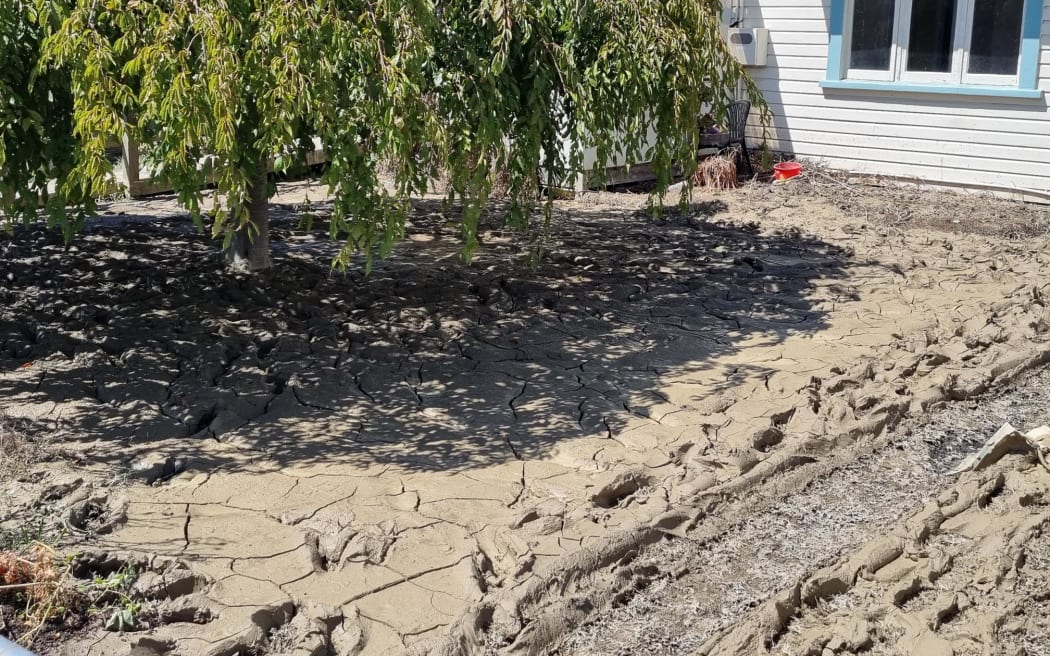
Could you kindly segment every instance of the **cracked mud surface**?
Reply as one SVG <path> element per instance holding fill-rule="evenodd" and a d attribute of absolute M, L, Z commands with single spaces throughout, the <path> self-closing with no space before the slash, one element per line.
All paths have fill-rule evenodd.
<path fill-rule="evenodd" d="M 1050 644 L 1047 614 L 1050 510 L 1050 474 L 1040 464 L 1010 455 L 990 470 L 962 475 L 960 482 L 871 542 L 782 591 L 694 652 L 697 656 L 720 654 L 920 654 L 938 656 L 973 654 L 1046 654 Z"/>
<path fill-rule="evenodd" d="M 704 531 L 702 525 L 682 539 L 664 540 L 641 553 L 636 561 L 660 574 L 622 604 L 592 616 L 587 623 L 571 631 L 556 651 L 563 656 L 620 656 L 643 653 L 663 656 L 690 655 L 716 635 L 729 629 L 757 605 L 866 542 L 897 529 L 901 519 L 958 482 L 958 477 L 949 473 L 964 457 L 976 452 L 1005 421 L 1028 427 L 1050 423 L 1050 369 L 1043 368 L 994 395 L 971 403 L 951 404 L 872 442 L 870 450 L 850 450 L 835 457 L 842 466 L 807 481 L 803 490 L 772 490 L 773 501 L 763 505 L 743 500 L 719 513 L 729 519 L 726 530 Z M 1028 654 L 1050 653 L 1050 635 L 1033 635 L 1028 641 Z"/>
<path fill-rule="evenodd" d="M 208 584 L 169 601 L 184 605 L 160 628 L 69 646 L 76 654 L 172 654 L 468 652 L 482 644 L 523 653 L 546 646 L 592 609 L 558 607 L 558 600 L 602 585 L 601 574 L 662 535 L 693 530 L 721 504 L 772 478 L 815 463 L 947 400 L 971 398 L 1048 359 L 1047 240 L 955 235 L 859 225 L 846 209 L 815 195 L 808 202 L 739 192 L 695 204 L 688 216 L 649 220 L 641 197 L 600 194 L 558 206 L 550 252 L 536 271 L 518 263 L 525 248 L 508 232 L 485 230 L 480 258 L 467 267 L 454 258 L 458 245 L 436 202 L 421 202 L 402 246 L 368 276 L 329 272 L 330 245 L 277 216 L 277 270 L 254 281 L 222 274 L 212 246 L 163 200 L 110 208 L 138 215 L 101 219 L 66 253 L 57 237 L 33 230 L 0 239 L 0 402 L 5 413 L 48 426 L 67 465 L 54 464 L 41 482 L 74 528 L 96 528 L 98 548 L 178 559 Z M 8 485 L 9 498 L 29 503 L 27 488 Z M 106 483 L 123 471 L 127 486 Z"/>

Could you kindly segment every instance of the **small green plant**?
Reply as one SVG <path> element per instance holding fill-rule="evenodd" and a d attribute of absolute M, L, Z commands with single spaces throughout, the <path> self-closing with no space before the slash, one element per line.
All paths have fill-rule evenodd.
<path fill-rule="evenodd" d="M 759 157 L 759 169 L 763 171 L 768 171 L 772 169 L 773 165 L 773 154 L 767 142 L 764 141 L 761 147 Z"/>
<path fill-rule="evenodd" d="M 136 597 L 132 587 L 138 578 L 138 572 L 133 564 L 127 563 L 117 570 L 106 575 L 97 575 L 89 580 L 78 579 L 74 574 L 77 554 L 60 554 L 50 545 L 39 541 L 15 550 L 0 550 L 0 603 L 18 608 L 14 633 L 21 645 L 30 646 L 39 634 L 49 625 L 71 621 L 77 622 L 88 616 L 107 617 L 104 627 L 108 630 L 123 632 L 145 628 L 149 624 L 142 618 L 146 603 Z"/>
<path fill-rule="evenodd" d="M 91 599 L 90 606 L 97 613 L 112 607 L 112 611 L 105 625 L 105 629 L 122 633 L 139 628 L 139 616 L 143 608 L 142 603 L 131 596 L 131 588 L 138 577 L 137 569 L 132 564 L 126 564 L 118 570 L 106 576 L 95 576 L 92 581 L 85 586 L 85 591 Z"/>
<path fill-rule="evenodd" d="M 138 578 L 137 571 L 133 565 L 126 564 L 117 571 L 105 577 L 95 576 L 92 583 L 96 591 L 100 593 L 113 592 L 118 592 L 131 586 Z"/>
<path fill-rule="evenodd" d="M 56 531 L 49 526 L 43 517 L 31 517 L 13 528 L 0 528 L 0 551 L 17 551 L 29 546 L 36 542 L 47 543 L 54 543 L 57 537 Z"/>
<path fill-rule="evenodd" d="M 142 609 L 142 604 L 136 601 L 126 600 L 119 607 L 115 608 L 105 626 L 107 630 L 122 632 L 138 629 L 137 621 L 137 617 Z"/>

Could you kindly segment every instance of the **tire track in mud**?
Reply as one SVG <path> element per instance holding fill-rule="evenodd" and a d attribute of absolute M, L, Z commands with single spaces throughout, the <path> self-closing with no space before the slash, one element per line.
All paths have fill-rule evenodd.
<path fill-rule="evenodd" d="M 965 592 L 965 581 L 947 590 L 927 578 L 919 584 L 925 600 L 915 614 L 905 606 L 902 620 L 891 607 L 865 605 L 865 600 L 887 594 L 886 587 L 901 578 L 859 582 L 839 599 L 810 599 L 807 606 L 795 598 L 806 585 L 815 586 L 820 574 L 806 578 L 806 574 L 869 541 L 858 553 L 866 554 L 898 534 L 915 508 L 939 495 L 942 501 L 959 498 L 959 487 L 987 485 L 1004 477 L 1003 468 L 964 476 L 960 482 L 946 473 L 966 455 L 974 451 L 1006 420 L 1022 427 L 1050 423 L 1050 368 L 1033 373 L 992 397 L 944 407 L 923 422 L 902 426 L 876 448 L 809 482 L 800 494 L 782 494 L 763 510 L 759 501 L 734 504 L 719 514 L 724 516 L 739 512 L 744 519 L 718 536 L 712 526 L 654 544 L 637 558 L 634 569 L 660 572 L 627 599 L 569 634 L 554 652 L 563 656 L 649 654 L 821 653 L 829 644 L 833 654 L 873 649 L 870 653 L 923 653 L 947 638 L 923 632 L 918 624 L 952 625 L 967 608 L 979 613 L 991 612 L 986 596 Z M 1050 654 L 1050 628 L 1018 620 L 1009 625 L 1015 630 L 995 639 L 1027 649 L 1026 654 Z M 1033 566 L 1013 574 L 1021 586 L 1048 586 L 1038 564 L 1050 555 L 1050 536 L 1026 533 Z M 1016 497 L 1011 505 L 1008 491 L 990 517 L 999 535 L 1016 532 L 1003 508 L 1020 509 Z M 920 551 L 957 540 L 976 548 L 986 536 L 959 537 L 946 529 L 915 547 Z M 1017 471 L 1014 463 L 1005 467 L 1009 490 L 1024 489 L 1023 480 L 1045 478 L 1046 471 Z M 1017 607 L 1030 609 L 1033 618 L 1047 605 L 1029 591 L 1018 596 Z M 961 517 L 988 515 L 983 503 L 974 502 L 959 511 Z M 782 604 L 779 613 L 800 618 L 770 628 L 777 599 Z M 895 569 L 909 572 L 927 563 L 921 555 L 914 567 L 895 557 Z M 972 552 L 962 548 L 956 557 L 964 564 L 973 560 Z M 765 634 L 780 634 L 775 643 L 764 644 Z"/>
<path fill-rule="evenodd" d="M 326 264 L 288 256 L 280 275 L 265 286 L 234 280 L 168 255 L 128 268 L 140 258 L 94 257 L 102 253 L 162 253 L 153 241 L 180 242 L 163 225 L 94 236 L 74 275 L 49 286 L 35 247 L 13 264 L 20 289 L 0 293 L 0 349 L 12 366 L 0 379 L 20 393 L 25 413 L 51 407 L 82 441 L 139 449 L 92 449 L 122 464 L 163 449 L 186 462 L 185 471 L 158 486 L 132 485 L 122 527 L 107 543 L 114 548 L 157 551 L 171 543 L 214 583 L 206 594 L 226 610 L 208 626 L 165 625 L 143 640 L 164 636 L 186 656 L 199 653 L 200 635 L 239 635 L 235 648 L 277 651 L 268 633 L 301 621 L 294 635 L 318 634 L 330 653 L 386 654 L 435 646 L 436 654 L 473 654 L 488 635 L 493 646 L 509 635 L 518 654 L 553 644 L 567 627 L 661 579 L 642 548 L 673 532 L 701 543 L 840 468 L 902 421 L 947 400 L 970 398 L 1050 359 L 1050 284 L 1031 283 L 1048 262 L 1042 241 L 1019 245 L 980 239 L 961 248 L 931 234 L 895 235 L 842 225 L 840 212 L 791 224 L 705 220 L 707 212 L 657 224 L 617 204 L 572 212 L 542 270 L 508 273 L 495 263 L 516 250 L 498 230 L 473 267 L 447 266 L 439 256 L 453 243 L 437 217 L 419 217 L 399 258 L 378 267 L 371 278 L 331 279 Z M 88 312 L 89 299 L 113 305 L 103 314 Z M 159 341 L 125 345 L 127 335 L 150 335 Z M 41 236 L 42 253 L 67 257 Z M 141 311 L 150 298 L 164 303 L 148 316 Z M 115 639 L 90 653 L 118 653 Z M 113 294 L 113 282 L 137 287 Z M 203 256 L 209 246 L 186 242 Z"/>
<path fill-rule="evenodd" d="M 885 533 L 844 558 L 787 587 L 693 653 L 697 656 L 748 654 L 920 654 L 934 656 L 981 653 L 1028 654 L 1045 651 L 1050 645 L 1046 635 L 1047 572 L 1039 563 L 1045 563 L 1047 545 L 1040 540 L 1050 522 L 1050 472 L 1024 456 L 1008 455 L 987 470 L 963 474 L 959 482 Z"/>

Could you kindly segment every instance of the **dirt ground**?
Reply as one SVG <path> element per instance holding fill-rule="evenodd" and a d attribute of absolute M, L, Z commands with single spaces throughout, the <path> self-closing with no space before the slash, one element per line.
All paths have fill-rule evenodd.
<path fill-rule="evenodd" d="M 960 482 L 871 542 L 773 596 L 760 607 L 694 652 L 697 656 L 719 654 L 920 654 L 938 656 L 990 654 L 1047 654 L 1048 646 L 1047 598 L 1050 543 L 1045 529 L 1050 520 L 1047 492 L 1050 476 L 1044 467 L 1010 456 L 991 470 L 964 475 Z"/>
<path fill-rule="evenodd" d="M 492 224 L 482 233 L 483 250 L 470 266 L 457 260 L 458 238 L 437 198 L 419 202 L 404 244 L 369 275 L 329 270 L 334 245 L 296 227 L 295 210 L 307 191 L 302 183 L 282 188 L 275 228 L 276 269 L 260 278 L 224 274 L 213 245 L 167 199 L 112 205 L 68 251 L 54 234 L 33 228 L 0 238 L 0 411 L 46 436 L 48 461 L 0 481 L 0 527 L 18 526 L 30 515 L 52 517 L 65 528 L 66 542 L 91 551 L 96 561 L 136 559 L 150 594 L 143 630 L 124 633 L 93 630 L 48 653 L 225 656 L 235 654 L 541 653 L 561 646 L 569 630 L 620 605 L 661 574 L 636 562 L 640 549 L 714 530 L 742 498 L 804 488 L 843 457 L 941 404 L 975 398 L 1050 360 L 1047 210 L 993 199 L 858 183 L 817 172 L 788 184 L 697 196 L 686 213 L 651 218 L 643 195 L 602 193 L 558 202 L 548 252 L 536 267 L 529 266 L 527 241 Z M 1005 515 L 996 532 L 1027 531 L 1036 510 Z M 1038 474 L 1016 468 L 1006 479 L 1039 486 Z M 793 626 L 819 625 L 826 618 L 807 609 Z"/>
<path fill-rule="evenodd" d="M 633 654 L 672 656 L 691 654 L 735 627 L 748 626 L 755 632 L 756 608 L 776 591 L 789 590 L 818 570 L 902 528 L 902 520 L 921 511 L 923 506 L 957 485 L 960 477 L 951 472 L 965 457 L 973 453 L 1006 422 L 1027 428 L 1050 423 L 1050 369 L 1043 368 L 992 394 L 970 402 L 953 403 L 834 456 L 835 463 L 800 477 L 802 489 L 781 485 L 781 489 L 759 490 L 763 501 L 743 498 L 725 505 L 694 530 L 644 549 L 632 565 L 660 572 L 644 589 L 633 592 L 629 599 L 573 628 L 556 652 L 563 656 L 622 656 Z M 983 639 L 992 653 L 1016 654 L 1016 649 L 999 647 L 1024 641 L 1026 655 L 1050 654 L 1050 634 L 1038 622 L 1004 622 L 994 639 Z M 1026 562 L 1013 574 L 1044 575 L 1044 542 L 1037 533 L 1018 543 Z M 923 653 L 893 642 L 900 634 L 893 631 L 872 631 L 868 648 L 874 653 L 904 654 Z M 768 653 L 809 653 L 809 648 L 785 638 L 803 624 L 782 625 L 783 638 L 768 648 Z M 977 617 L 996 610 L 1001 616 L 1019 602 L 995 605 L 996 597 L 987 597 L 964 611 Z M 999 492 L 1004 501 L 972 515 L 993 522 L 1011 505 L 1011 488 Z M 844 602 L 840 591 L 815 605 L 794 607 L 803 611 Z M 882 618 L 884 610 L 857 603 L 849 608 L 860 618 L 868 611 Z M 1008 478 L 1012 468 L 1027 470 L 1030 463 L 1015 460 L 1002 470 Z M 1043 585 L 1019 591 L 1022 597 L 1050 590 Z M 975 600 L 983 597 L 977 583 L 965 593 Z M 737 653 L 766 653 L 762 646 L 743 648 Z M 930 605 L 936 598 L 928 595 L 912 609 Z M 976 649 L 958 649 L 957 653 L 989 653 L 978 645 Z M 907 556 L 913 559 L 928 545 L 922 544 Z M 827 631 L 827 644 L 836 636 L 837 629 Z M 1039 481 L 1040 472 L 1024 472 Z M 960 613 L 963 623 L 971 616 Z"/>

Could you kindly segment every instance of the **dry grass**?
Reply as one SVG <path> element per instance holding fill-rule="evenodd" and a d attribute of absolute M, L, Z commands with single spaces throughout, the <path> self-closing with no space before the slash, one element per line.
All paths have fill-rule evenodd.
<path fill-rule="evenodd" d="M 34 638 L 48 623 L 61 620 L 80 602 L 82 595 L 72 583 L 69 566 L 49 545 L 36 542 L 20 550 L 0 551 L 0 605 L 6 605 L 19 609 L 17 631 L 20 643 L 30 645 Z"/>
<path fill-rule="evenodd" d="M 0 410 L 0 480 L 16 478 L 25 475 L 33 464 L 39 459 L 41 452 L 41 444 L 32 434 L 32 425 L 27 421 L 8 417 Z"/>
<path fill-rule="evenodd" d="M 139 572 L 134 564 L 126 562 L 116 571 L 104 575 L 89 569 L 76 553 L 64 555 L 47 543 L 35 541 L 16 548 L 0 550 L 0 634 L 28 647 L 61 642 L 73 631 L 81 630 L 107 617 L 104 628 L 120 632 L 148 627 L 153 609 L 132 589 Z"/>
<path fill-rule="evenodd" d="M 731 151 L 727 153 L 706 158 L 700 162 L 693 179 L 694 184 L 711 189 L 720 190 L 735 188 L 737 184 L 736 151 Z"/>
<path fill-rule="evenodd" d="M 25 645 L 30 645 L 45 626 L 64 619 L 78 596 L 76 589 L 69 582 L 69 566 L 50 546 L 38 541 L 49 533 L 42 518 L 18 516 L 17 511 L 0 530 L 0 634 L 5 634 Z M 42 445 L 32 424 L 25 420 L 12 418 L 0 411 L 0 482 L 23 479 L 42 455 Z M 3 506 L 3 511 L 18 510 Z"/>

